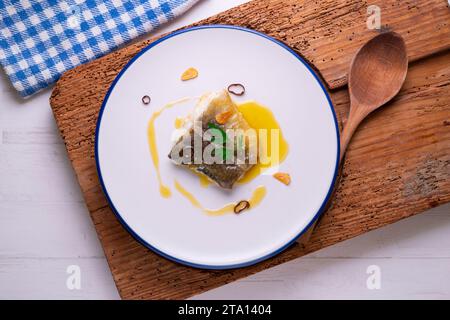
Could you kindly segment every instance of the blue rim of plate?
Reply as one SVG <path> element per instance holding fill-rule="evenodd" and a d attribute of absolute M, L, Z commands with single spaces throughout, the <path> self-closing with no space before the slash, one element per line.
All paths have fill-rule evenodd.
<path fill-rule="evenodd" d="M 206 25 L 188 28 L 174 32 L 159 39 L 145 47 L 126 64 L 113 81 L 105 97 L 100 110 L 96 126 L 95 137 L 95 158 L 98 175 L 102 189 L 112 210 L 119 221 L 126 230 L 141 244 L 163 257 L 174 262 L 187 266 L 200 269 L 221 270 L 233 269 L 247 267 L 258 263 L 273 257 L 284 251 L 289 247 L 313 225 L 323 212 L 332 194 L 336 181 L 339 163 L 340 153 L 340 134 L 336 114 L 329 95 L 317 73 L 312 68 L 303 58 L 287 45 L 265 34 L 247 28 L 229 25 Z M 143 54 L 160 43 L 171 38 L 181 34 L 204 29 L 231 29 L 250 33 L 262 37 L 275 43 L 291 53 L 307 68 L 317 81 L 325 95 L 332 113 L 336 131 L 337 143 L 337 151 L 335 168 L 332 182 L 325 198 L 319 209 L 307 226 L 291 240 L 276 250 L 262 257 L 246 262 L 229 265 L 208 265 L 198 264 L 182 260 L 164 253 L 147 242 L 136 233 L 128 225 L 115 207 L 108 193 L 102 177 L 98 154 L 98 137 L 102 116 L 110 95 L 118 81 L 128 68 Z"/>

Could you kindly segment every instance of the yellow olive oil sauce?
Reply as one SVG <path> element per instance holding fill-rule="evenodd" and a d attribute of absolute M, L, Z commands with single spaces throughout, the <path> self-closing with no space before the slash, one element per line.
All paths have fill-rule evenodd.
<path fill-rule="evenodd" d="M 244 184 L 251 181 L 267 169 L 284 161 L 289 151 L 289 146 L 283 136 L 279 125 L 270 109 L 254 101 L 249 101 L 238 105 L 238 109 L 252 128 L 257 129 L 266 129 L 270 132 L 271 129 L 279 129 L 279 145 L 278 150 L 279 154 L 275 157 L 271 156 L 272 145 L 276 141 L 271 141 L 271 137 L 268 133 L 267 140 L 267 154 L 269 159 L 278 159 L 278 162 L 271 161 L 265 164 L 258 163 L 243 176 L 237 183 Z M 156 141 L 155 122 L 158 117 L 166 110 L 178 104 L 188 101 L 193 98 L 184 98 L 165 105 L 159 110 L 153 113 L 149 121 L 147 132 L 151 156 L 158 180 L 161 197 L 168 198 L 172 195 L 170 188 L 163 183 L 159 168 L 159 155 Z M 175 189 L 183 196 L 194 206 L 200 209 L 207 214 L 213 216 L 218 216 L 234 212 L 235 203 L 227 204 L 221 208 L 215 209 L 210 209 L 203 207 L 196 197 L 175 180 Z M 247 200 L 250 204 L 250 208 L 253 208 L 260 204 L 266 195 L 267 191 L 265 186 L 259 186 L 253 192 L 251 198 Z M 200 185 L 205 188 L 209 186 L 212 182 L 204 175 L 198 174 Z M 184 125 L 184 119 L 176 117 L 174 125 L 177 130 Z"/>
<path fill-rule="evenodd" d="M 187 101 L 192 98 L 183 98 L 167 104 L 159 110 L 153 113 L 149 121 L 147 131 L 149 146 L 153 164 L 155 169 L 159 185 L 160 195 L 165 198 L 169 198 L 171 196 L 171 192 L 170 188 L 163 183 L 160 172 L 159 167 L 159 155 L 156 140 L 155 125 L 155 121 L 165 110 L 170 108 L 176 105 Z"/>
<path fill-rule="evenodd" d="M 206 176 L 200 173 L 196 173 L 199 179 L 200 186 L 204 188 L 208 188 L 213 182 Z"/>
<path fill-rule="evenodd" d="M 176 129 L 180 129 L 184 124 L 184 118 L 178 117 L 175 120 L 174 126 Z"/>
<path fill-rule="evenodd" d="M 261 129 L 266 129 L 269 131 L 272 129 L 279 129 L 278 153 L 279 151 L 278 157 L 272 157 L 271 152 L 273 144 L 277 141 L 272 141 L 270 133 L 267 137 L 267 145 L 266 143 L 268 157 L 271 161 L 266 164 L 258 163 L 249 170 L 238 182 L 240 184 L 244 184 L 249 182 L 271 167 L 281 163 L 286 159 L 290 147 L 284 138 L 280 127 L 272 111 L 268 108 L 254 101 L 248 101 L 238 105 L 238 110 L 241 112 L 245 119 L 252 128 L 256 130 Z M 263 145 L 258 145 L 259 149 Z M 278 162 L 273 159 L 278 158 Z"/>
<path fill-rule="evenodd" d="M 230 213 L 234 213 L 234 209 L 237 203 L 231 203 L 217 209 L 208 209 L 202 206 L 195 196 L 186 189 L 175 179 L 175 187 L 178 192 L 190 201 L 192 205 L 200 209 L 207 214 L 214 216 L 218 216 Z M 250 209 L 255 207 L 261 203 L 265 196 L 267 191 L 265 186 L 258 186 L 253 192 L 251 198 L 247 200 L 250 204 Z"/>

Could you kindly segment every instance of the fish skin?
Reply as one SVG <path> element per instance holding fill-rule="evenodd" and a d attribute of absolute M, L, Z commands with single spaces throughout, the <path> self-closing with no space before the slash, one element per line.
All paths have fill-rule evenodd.
<path fill-rule="evenodd" d="M 192 112 L 186 119 L 188 119 L 180 134 L 174 136 L 179 136 L 175 143 L 183 143 L 185 147 L 193 147 L 194 135 L 194 129 L 193 125 L 195 121 L 201 121 L 202 125 L 202 132 L 208 130 L 208 123 L 212 123 L 225 131 L 228 129 L 239 129 L 246 130 L 251 128 L 242 115 L 226 90 L 220 90 L 222 91 L 207 93 L 203 95 Z M 225 163 L 221 164 L 195 164 L 193 152 L 192 152 L 190 164 L 176 163 L 176 164 L 190 169 L 205 176 L 220 187 L 226 189 L 232 189 L 234 185 L 247 171 L 251 169 L 254 165 L 249 163 L 239 164 L 234 163 L 230 164 Z M 223 125 L 217 123 L 215 116 L 230 109 L 234 110 L 234 115 Z M 203 140 L 202 151 L 211 143 Z M 173 148 L 168 156 L 171 160 Z M 191 139 L 185 139 L 186 135 L 190 135 Z M 248 153 L 248 147 L 246 144 L 246 156 Z"/>

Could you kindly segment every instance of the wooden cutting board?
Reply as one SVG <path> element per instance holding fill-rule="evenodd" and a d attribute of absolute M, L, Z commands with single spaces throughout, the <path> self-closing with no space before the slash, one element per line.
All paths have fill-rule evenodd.
<path fill-rule="evenodd" d="M 144 41 L 119 50 L 102 58 L 69 71 L 58 81 L 50 101 L 54 114 L 120 294 L 125 299 L 161 298 L 186 298 L 344 240 L 450 201 L 450 51 L 450 11 L 445 0 L 402 1 L 371 1 L 381 7 L 381 21 L 385 29 L 392 29 L 405 36 L 410 60 L 421 60 L 411 65 L 406 83 L 398 97 L 384 109 L 371 115 L 356 134 L 349 148 L 341 180 L 330 208 L 323 217 L 306 246 L 296 244 L 281 254 L 269 260 L 248 268 L 226 271 L 208 271 L 185 267 L 162 258 L 140 245 L 124 230 L 111 211 L 99 185 L 94 158 L 94 134 L 98 111 L 111 82 L 127 61 L 151 41 Z M 377 32 L 366 28 L 367 9 L 368 3 L 364 1 L 335 1 L 265 0 L 251 2 L 200 22 L 198 24 L 218 23 L 240 25 L 264 32 L 288 44 L 308 59 L 321 74 L 332 91 L 331 95 L 339 120 L 344 122 L 349 108 L 348 94 L 342 87 L 346 82 L 346 70 L 356 49 Z"/>

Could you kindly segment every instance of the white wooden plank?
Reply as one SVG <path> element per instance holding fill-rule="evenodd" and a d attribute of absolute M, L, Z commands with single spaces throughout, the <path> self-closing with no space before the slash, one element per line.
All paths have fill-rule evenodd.
<path fill-rule="evenodd" d="M 45 144 L 64 144 L 57 130 L 45 128 L 34 127 L 29 128 L 17 129 L 19 128 L 7 130 L 8 129 L 4 129 L 2 133 L 1 140 L 2 144 L 32 144 L 36 145 Z"/>
<path fill-rule="evenodd" d="M 40 203 L 23 201 L 21 202 L 0 202 L 0 261 L 4 258 L 84 258 L 93 257 L 97 258 L 104 257 L 103 251 L 84 203 Z"/>
<path fill-rule="evenodd" d="M 13 201 L 68 202 L 81 202 L 83 199 L 66 151 L 64 145 L 60 144 L 42 144 L 0 144 L 0 201 Z M 34 141 L 42 140 L 43 136 L 33 138 Z"/>
<path fill-rule="evenodd" d="M 197 296 L 192 299 L 450 299 L 450 279 L 447 274 L 450 269 L 450 258 L 436 259 L 413 258 L 409 259 L 391 258 L 366 258 L 356 259 L 334 258 L 302 258 L 259 273 L 255 275 Z M 379 266 L 381 273 L 381 288 L 377 290 L 369 290 L 366 284 L 368 277 L 367 268 L 372 265 Z"/>
<path fill-rule="evenodd" d="M 119 299 L 119 297 L 107 265 L 106 259 L 102 258 L 92 259 L 73 258 L 67 259 L 47 259 L 43 258 L 35 259 L 26 259 L 2 258 L 0 261 L 0 299 Z M 67 268 L 72 265 L 79 266 L 80 270 L 80 282 L 81 286 L 80 290 L 69 290 L 66 284 L 67 279 L 71 274 L 67 274 Z"/>
<path fill-rule="evenodd" d="M 49 104 L 49 99 L 51 92 L 51 88 L 46 89 L 29 99 L 23 99 L 19 97 L 16 91 L 12 88 L 10 83 L 6 76 L 3 72 L 0 72 L 0 128 L 4 125 L 13 129 L 16 125 L 19 128 L 25 128 L 35 126 L 52 128 L 56 128 L 56 124 Z"/>

